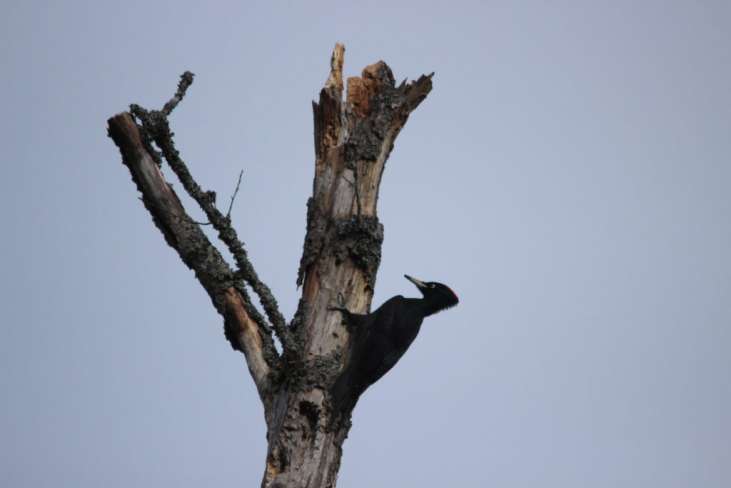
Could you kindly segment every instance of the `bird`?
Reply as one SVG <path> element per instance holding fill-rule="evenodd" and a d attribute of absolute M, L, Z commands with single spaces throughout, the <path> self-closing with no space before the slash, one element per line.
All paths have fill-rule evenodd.
<path fill-rule="evenodd" d="M 422 294 L 422 298 L 406 298 L 400 295 L 395 296 L 385 302 L 376 310 L 368 314 L 354 314 L 342 306 L 328 307 L 332 311 L 340 312 L 345 325 L 351 334 L 349 360 L 347 366 L 336 381 L 332 389 L 333 402 L 343 410 L 352 409 L 360 395 L 371 385 L 393 368 L 410 346 L 418 334 L 424 318 L 457 305 L 459 300 L 456 294 L 446 285 L 436 282 L 424 282 L 408 275 L 403 276 L 413 283 Z"/>

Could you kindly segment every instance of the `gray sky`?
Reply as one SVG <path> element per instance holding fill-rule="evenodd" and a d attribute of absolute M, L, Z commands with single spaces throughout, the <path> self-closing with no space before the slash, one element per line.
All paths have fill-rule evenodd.
<path fill-rule="evenodd" d="M 346 445 L 339 487 L 726 487 L 731 485 L 731 141 L 731 5 L 727 2 L 430 2 L 338 3 L 44 2 L 17 2 L 0 6 L 0 86 L 3 175 L 0 186 L 5 232 L 0 240 L 2 320 L 0 348 L 0 485 L 10 487 L 259 486 L 265 458 L 264 415 L 241 355 L 230 350 L 209 299 L 153 226 L 105 129 L 105 119 L 134 102 L 157 108 L 169 97 L 185 68 L 197 73 L 196 81 L 172 120 L 182 154 L 201 183 L 228 199 L 240 168 L 246 174 L 232 215 L 257 269 L 290 317 L 298 301 L 295 281 L 313 169 L 311 104 L 327 75 L 329 55 L 336 40 L 345 43 L 348 76 L 379 59 L 387 60 L 399 79 L 436 71 L 434 91 L 407 122 L 386 169 L 379 208 L 387 233 L 374 304 L 397 294 L 415 294 L 403 273 L 447 283 L 461 296 L 461 306 L 430 319 L 403 361 L 361 399 Z"/>

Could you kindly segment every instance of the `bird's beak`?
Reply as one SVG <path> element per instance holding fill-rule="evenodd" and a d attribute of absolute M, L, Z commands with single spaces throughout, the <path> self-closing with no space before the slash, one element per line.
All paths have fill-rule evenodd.
<path fill-rule="evenodd" d="M 405 274 L 404 277 L 410 281 L 419 288 L 422 289 L 422 288 L 426 288 L 426 284 L 423 282 L 415 278 Z"/>

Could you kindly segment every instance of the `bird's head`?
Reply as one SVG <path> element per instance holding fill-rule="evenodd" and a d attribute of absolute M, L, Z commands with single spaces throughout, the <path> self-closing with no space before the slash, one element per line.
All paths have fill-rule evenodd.
<path fill-rule="evenodd" d="M 429 315 L 454 306 L 458 304 L 459 300 L 456 294 L 446 285 L 436 282 L 424 282 L 408 275 L 404 275 L 406 279 L 412 282 L 419 290 L 422 294 L 428 306 Z"/>

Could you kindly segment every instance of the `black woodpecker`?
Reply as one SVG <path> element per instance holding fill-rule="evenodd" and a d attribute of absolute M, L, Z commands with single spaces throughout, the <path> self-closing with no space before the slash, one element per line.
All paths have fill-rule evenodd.
<path fill-rule="evenodd" d="M 382 377 L 398 362 L 417 336 L 424 318 L 456 305 L 459 301 L 457 295 L 446 285 L 435 282 L 423 282 L 408 275 L 404 276 L 422 292 L 423 298 L 406 298 L 400 295 L 391 298 L 370 314 L 355 314 L 342 307 L 333 307 L 329 309 L 343 313 L 343 323 L 347 326 L 351 336 L 350 360 L 346 369 L 333 387 L 333 400 L 344 410 L 352 408 L 360 395 L 372 384 Z"/>

